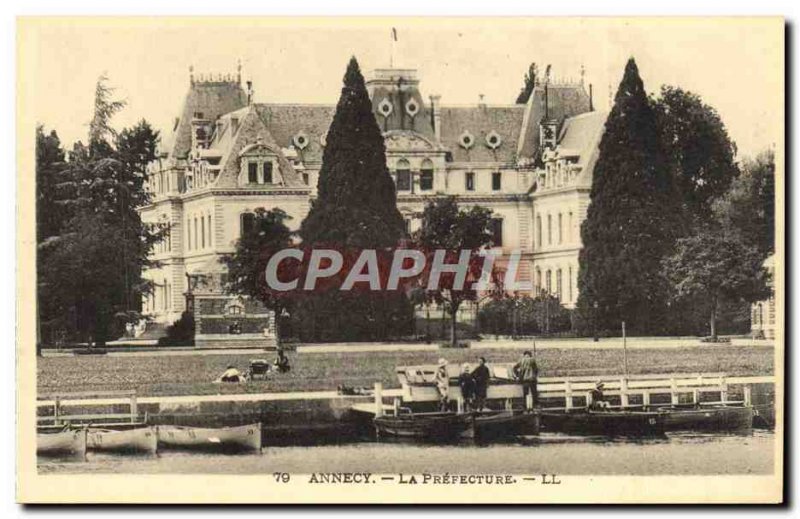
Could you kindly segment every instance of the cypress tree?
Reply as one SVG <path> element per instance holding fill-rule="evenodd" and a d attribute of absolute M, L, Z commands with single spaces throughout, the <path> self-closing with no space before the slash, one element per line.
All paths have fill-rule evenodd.
<path fill-rule="evenodd" d="M 667 163 L 661 149 L 656 117 L 645 91 L 635 62 L 632 57 L 628 62 L 601 140 L 586 219 L 581 228 L 583 247 L 580 253 L 579 290 L 578 306 L 582 317 L 584 332 L 605 331 L 619 332 L 621 322 L 625 321 L 630 332 L 642 334 L 664 333 L 667 319 L 668 284 L 661 268 L 661 260 L 672 252 L 678 228 L 674 220 L 680 214 L 678 201 Z"/>
<path fill-rule="evenodd" d="M 354 56 L 350 61 L 344 79 L 344 84 L 334 117 L 327 136 L 318 183 L 318 194 L 307 217 L 302 224 L 301 235 L 306 244 L 328 243 L 343 247 L 363 248 L 390 247 L 396 245 L 404 233 L 404 222 L 396 206 L 396 191 L 386 164 L 386 152 L 383 137 L 374 116 L 370 99 L 357 61 Z"/>
<path fill-rule="evenodd" d="M 300 233 L 305 247 L 322 247 L 350 251 L 362 249 L 387 249 L 396 246 L 405 235 L 403 218 L 397 209 L 394 183 L 388 172 L 384 140 L 372 110 L 372 105 L 357 61 L 353 56 L 348 65 L 341 94 L 333 120 L 328 132 L 318 184 L 317 197 L 301 227 Z M 327 341 L 338 340 L 379 340 L 411 333 L 413 308 L 403 293 L 393 293 L 362 291 L 339 291 L 337 286 L 330 286 L 327 291 L 310 294 L 296 304 L 293 318 L 303 340 Z"/>

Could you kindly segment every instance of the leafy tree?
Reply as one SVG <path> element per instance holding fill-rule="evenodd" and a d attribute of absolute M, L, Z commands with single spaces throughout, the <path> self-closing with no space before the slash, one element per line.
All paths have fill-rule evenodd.
<path fill-rule="evenodd" d="M 664 151 L 674 175 L 678 194 L 687 212 L 687 218 L 703 221 L 710 216 L 712 202 L 726 192 L 739 173 L 734 160 L 736 149 L 719 115 L 714 108 L 704 103 L 698 95 L 675 87 L 664 85 L 661 89 L 660 97 L 653 102 Z"/>
<path fill-rule="evenodd" d="M 60 177 L 65 167 L 65 154 L 57 134 L 53 129 L 49 134 L 45 134 L 43 126 L 39 125 L 36 129 L 36 208 L 37 242 L 41 242 L 46 239 L 57 234 L 63 221 L 63 211 L 57 203 L 57 186 L 61 181 Z"/>
<path fill-rule="evenodd" d="M 346 253 L 367 249 L 387 249 L 397 246 L 404 237 L 405 230 L 404 221 L 397 208 L 395 187 L 386 165 L 384 140 L 375 118 L 365 84 L 356 59 L 351 57 L 344 78 L 344 83 L 333 120 L 328 132 L 318 183 L 318 194 L 301 226 L 300 234 L 305 248 L 336 248 Z M 300 322 L 294 326 L 310 340 L 373 340 L 411 333 L 413 309 L 403 292 L 341 291 L 330 285 L 328 290 L 307 294 L 294 309 Z"/>
<path fill-rule="evenodd" d="M 523 87 L 521 88 L 519 93 L 515 102 L 517 104 L 526 104 L 528 101 L 534 89 L 536 81 L 537 68 L 535 63 L 531 63 L 528 70 L 525 75 Z"/>
<path fill-rule="evenodd" d="M 456 320 L 459 308 L 466 301 L 475 301 L 479 294 L 471 287 L 480 277 L 483 264 L 479 251 L 492 244 L 493 240 L 492 225 L 492 210 L 476 206 L 466 210 L 459 208 L 455 198 L 451 196 L 436 199 L 428 204 L 423 211 L 421 227 L 414 239 L 424 251 L 428 252 L 427 266 L 428 270 L 433 262 L 433 254 L 438 250 L 446 250 L 445 263 L 457 263 L 460 252 L 468 249 L 471 253 L 467 279 L 462 288 L 456 285 L 456 275 L 452 273 L 443 273 L 436 289 L 428 291 L 428 299 L 443 305 L 450 318 L 451 344 L 454 348 L 457 344 Z"/>
<path fill-rule="evenodd" d="M 164 238 L 169 229 L 144 224 L 135 208 L 150 201 L 144 188 L 146 163 L 154 159 L 158 134 L 144 121 L 118 135 L 111 128 L 110 117 L 124 105 L 111 99 L 112 89 L 105 84 L 105 77 L 100 77 L 96 93 L 94 117 L 90 126 L 88 147 L 76 142 L 56 189 L 58 196 L 57 204 L 63 208 L 65 217 L 58 234 L 39 244 L 38 268 L 40 293 L 43 310 L 42 321 L 55 330 L 64 330 L 92 343 L 100 345 L 120 332 L 125 323 L 139 318 L 138 307 L 142 295 L 152 288 L 142 277 L 142 269 L 155 265 L 147 256 L 153 245 Z"/>
<path fill-rule="evenodd" d="M 542 294 L 534 298 L 527 296 L 518 296 L 492 300 L 482 307 L 479 313 L 480 326 L 482 331 L 498 335 L 534 335 L 568 331 L 571 327 L 570 312 L 562 306 L 556 297 L 548 294 Z"/>
<path fill-rule="evenodd" d="M 756 248 L 764 259 L 775 251 L 775 170 L 774 153 L 770 150 L 761 153 L 753 160 L 744 160 L 741 176 L 734 181 L 729 191 L 715 203 L 713 208 L 715 216 L 728 231 L 734 233 L 745 243 Z"/>
<path fill-rule="evenodd" d="M 725 233 L 717 226 L 706 225 L 692 235 L 678 240 L 675 253 L 664 260 L 664 270 L 668 273 L 676 289 L 676 299 L 679 303 L 684 298 L 702 298 L 709 320 L 710 334 L 713 339 L 717 339 L 717 327 L 718 313 L 723 302 L 730 301 L 749 303 L 767 298 L 769 294 L 767 283 L 768 274 L 763 267 L 763 257 L 756 248 L 747 244 L 738 236 Z"/>
<path fill-rule="evenodd" d="M 292 246 L 293 234 L 285 223 L 291 219 L 283 210 L 276 208 L 269 211 L 259 207 L 255 212 L 253 225 L 248 228 L 239 240 L 237 240 L 234 254 L 222 257 L 222 261 L 227 267 L 229 279 L 228 292 L 245 295 L 261 301 L 266 307 L 275 312 L 276 322 L 284 309 L 291 306 L 290 293 L 274 291 L 267 285 L 265 274 L 267 265 L 271 257 L 277 252 Z M 294 267 L 292 263 L 284 261 L 278 274 L 280 280 L 286 280 L 285 270 Z"/>
<path fill-rule="evenodd" d="M 618 329 L 621 321 L 626 321 L 632 333 L 663 332 L 668 293 L 661 266 L 661 260 L 672 252 L 676 236 L 681 230 L 674 225 L 674 216 L 678 214 L 677 199 L 668 166 L 662 152 L 655 114 L 647 97 L 635 63 L 632 57 L 628 62 L 601 140 L 586 219 L 581 228 L 583 248 L 580 252 L 579 291 L 578 307 L 583 317 L 582 323 L 596 323 L 601 330 Z"/>

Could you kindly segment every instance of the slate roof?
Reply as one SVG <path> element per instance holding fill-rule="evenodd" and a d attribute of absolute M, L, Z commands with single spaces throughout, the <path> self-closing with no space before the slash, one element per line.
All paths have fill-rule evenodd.
<path fill-rule="evenodd" d="M 578 185 L 591 186 L 592 180 L 592 173 L 598 156 L 600 141 L 604 132 L 607 113 L 603 112 L 589 112 L 565 120 L 561 131 L 556 152 L 576 151 L 579 155 L 578 165 L 582 168 L 581 172 L 576 182 Z"/>
<path fill-rule="evenodd" d="M 452 154 L 453 161 L 462 162 L 515 162 L 516 150 L 525 110 L 525 105 L 510 105 L 508 106 L 474 106 L 452 107 L 442 106 L 441 111 L 441 142 Z M 494 130 L 501 138 L 501 145 L 495 149 L 489 148 L 486 143 L 486 136 Z M 466 130 L 474 137 L 474 143 L 468 150 L 460 145 L 462 135 Z"/>
<path fill-rule="evenodd" d="M 262 120 L 279 146 L 285 148 L 293 145 L 293 139 L 300 131 L 304 132 L 308 139 L 308 145 L 302 150 L 298 149 L 298 158 L 304 162 L 321 162 L 323 149 L 320 139 L 326 137 L 336 109 L 336 105 L 290 104 L 257 104 L 255 106 Z"/>
<path fill-rule="evenodd" d="M 235 81 L 210 81 L 208 82 L 193 82 L 185 98 L 177 126 L 173 132 L 167 136 L 165 142 L 171 146 L 167 149 L 169 158 L 173 161 L 186 158 L 191 151 L 192 135 L 191 123 L 194 113 L 203 112 L 203 118 L 212 121 L 223 115 L 235 111 L 247 105 L 246 95 L 240 84 Z"/>
<path fill-rule="evenodd" d="M 589 96 L 582 85 L 576 84 L 564 85 L 552 84 L 547 86 L 547 108 L 545 108 L 545 89 L 542 85 L 535 87 L 526 105 L 526 109 L 523 133 L 523 139 L 519 142 L 518 153 L 520 158 L 535 158 L 539 152 L 539 125 L 543 118 L 554 119 L 561 122 L 570 117 L 589 112 L 590 104 Z"/>

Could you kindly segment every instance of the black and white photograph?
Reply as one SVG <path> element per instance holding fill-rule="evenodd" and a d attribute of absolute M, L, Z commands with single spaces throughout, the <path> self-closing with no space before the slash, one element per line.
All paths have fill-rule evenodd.
<path fill-rule="evenodd" d="M 30 17 L 17 20 L 18 216 L 18 498 L 25 502 L 452 503 L 776 503 L 782 501 L 784 433 L 784 20 L 780 18 L 310 18 Z"/>

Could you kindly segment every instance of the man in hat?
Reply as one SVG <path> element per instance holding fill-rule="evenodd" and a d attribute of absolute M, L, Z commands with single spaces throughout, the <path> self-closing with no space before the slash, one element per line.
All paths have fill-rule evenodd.
<path fill-rule="evenodd" d="M 486 365 L 486 359 L 483 357 L 479 357 L 479 365 L 472 371 L 472 378 L 474 382 L 474 409 L 477 411 L 481 411 L 485 404 L 489 382 L 491 377 L 490 371 Z"/>
<path fill-rule="evenodd" d="M 595 410 L 604 410 L 609 408 L 609 403 L 605 400 L 603 392 L 604 384 L 600 381 L 595 383 L 595 388 L 591 392 L 591 400 L 590 409 Z"/>
<path fill-rule="evenodd" d="M 527 395 L 531 393 L 533 406 L 536 406 L 538 397 L 537 392 L 538 367 L 530 351 L 525 351 L 522 357 L 518 363 L 514 365 L 513 372 L 517 379 L 522 383 L 523 389 L 523 395 L 527 400 Z"/>
<path fill-rule="evenodd" d="M 440 400 L 440 410 L 444 412 L 449 410 L 449 399 L 448 395 L 450 382 L 447 368 L 448 363 L 446 359 L 440 357 L 435 375 L 435 380 Z"/>

